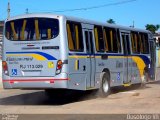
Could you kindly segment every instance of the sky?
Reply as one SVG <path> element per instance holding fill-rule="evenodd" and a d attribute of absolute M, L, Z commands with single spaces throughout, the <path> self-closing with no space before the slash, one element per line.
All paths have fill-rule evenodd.
<path fill-rule="evenodd" d="M 118 25 L 129 26 L 133 25 L 133 20 L 136 28 L 140 28 L 145 29 L 145 25 L 148 24 L 160 24 L 160 17 L 159 10 L 160 0 L 132 0 L 134 1 L 128 0 L 0 0 L 0 20 L 2 20 L 6 19 L 7 15 L 7 5 L 8 1 L 10 1 L 11 11 L 11 16 L 17 16 L 15 15 L 25 14 L 27 7 L 29 12 L 30 13 L 34 13 L 49 12 L 59 14 L 72 16 L 96 21 L 101 22 L 105 22 L 110 18 L 114 20 Z M 104 7 L 99 7 L 101 8 L 83 10 L 75 11 L 62 11 L 68 9 L 73 9 L 86 8 L 96 6 L 100 6 L 102 5 L 107 5 Z M 108 5 L 111 4 L 118 3 L 125 1 L 132 1 L 123 4 L 113 5 Z"/>

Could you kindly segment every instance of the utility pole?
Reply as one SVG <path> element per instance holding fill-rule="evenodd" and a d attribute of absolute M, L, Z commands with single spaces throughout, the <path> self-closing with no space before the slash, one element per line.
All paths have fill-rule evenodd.
<path fill-rule="evenodd" d="M 133 23 L 130 27 L 134 28 L 135 26 L 135 22 L 133 20 Z"/>
<path fill-rule="evenodd" d="M 135 26 L 135 22 L 133 20 L 133 29 Z"/>
<path fill-rule="evenodd" d="M 26 14 L 28 14 L 29 13 L 29 9 L 27 8 L 26 10 Z"/>
<path fill-rule="evenodd" d="M 10 18 L 10 10 L 11 12 L 10 6 L 10 2 L 8 2 L 7 12 L 8 14 L 8 18 Z"/>

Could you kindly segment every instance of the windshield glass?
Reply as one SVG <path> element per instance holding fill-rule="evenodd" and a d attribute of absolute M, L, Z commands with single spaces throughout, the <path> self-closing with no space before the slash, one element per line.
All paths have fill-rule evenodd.
<path fill-rule="evenodd" d="M 6 25 L 5 35 L 8 40 L 13 40 L 17 41 L 22 40 L 28 41 L 33 40 L 49 40 L 54 38 L 58 36 L 59 32 L 59 23 L 58 19 L 48 18 L 27 18 L 23 19 L 19 19 L 7 22 Z"/>

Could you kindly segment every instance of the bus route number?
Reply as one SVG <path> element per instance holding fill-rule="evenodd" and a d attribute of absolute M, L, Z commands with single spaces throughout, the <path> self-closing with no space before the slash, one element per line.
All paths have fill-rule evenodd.
<path fill-rule="evenodd" d="M 43 68 L 43 65 L 20 65 L 20 69 L 38 69 Z"/>

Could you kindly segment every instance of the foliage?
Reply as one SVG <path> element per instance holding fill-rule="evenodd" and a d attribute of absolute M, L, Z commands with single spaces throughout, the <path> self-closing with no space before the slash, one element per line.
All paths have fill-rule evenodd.
<path fill-rule="evenodd" d="M 115 24 L 115 21 L 113 19 L 109 19 L 108 21 L 107 19 L 107 23 L 114 24 Z"/>
<path fill-rule="evenodd" d="M 152 32 L 154 35 L 156 32 L 157 31 L 160 29 L 160 25 L 156 24 L 158 25 L 148 24 L 144 27 L 146 27 L 146 30 L 148 30 Z"/>

